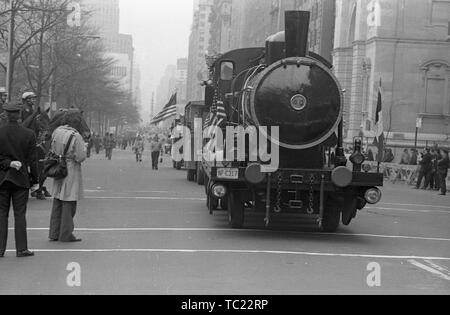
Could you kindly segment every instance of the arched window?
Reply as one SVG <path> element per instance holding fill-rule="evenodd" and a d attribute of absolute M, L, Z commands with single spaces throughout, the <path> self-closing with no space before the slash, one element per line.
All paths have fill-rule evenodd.
<path fill-rule="evenodd" d="M 434 60 L 423 64 L 421 68 L 422 72 L 424 99 L 421 113 L 433 115 L 450 115 L 450 99 L 449 95 L 450 69 L 450 65 L 448 62 L 440 60 Z"/>

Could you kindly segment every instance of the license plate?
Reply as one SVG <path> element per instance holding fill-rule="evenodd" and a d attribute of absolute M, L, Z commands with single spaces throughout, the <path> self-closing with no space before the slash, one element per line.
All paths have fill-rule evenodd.
<path fill-rule="evenodd" d="M 224 169 L 226 168 L 219 168 L 221 169 L 217 169 L 217 177 L 220 179 L 231 179 L 235 180 L 239 179 L 239 169 L 230 168 Z"/>

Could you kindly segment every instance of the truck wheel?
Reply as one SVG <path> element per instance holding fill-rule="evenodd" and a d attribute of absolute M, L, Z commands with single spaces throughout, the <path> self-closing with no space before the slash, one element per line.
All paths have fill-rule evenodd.
<path fill-rule="evenodd" d="M 335 233 L 339 227 L 340 226 L 341 216 L 341 211 L 335 206 L 327 206 L 324 215 L 322 225 L 322 230 L 327 233 Z"/>
<path fill-rule="evenodd" d="M 217 199 L 212 197 L 208 194 L 207 197 L 207 207 L 210 212 L 210 214 L 214 213 L 212 212 L 218 209 L 218 201 Z"/>
<path fill-rule="evenodd" d="M 209 193 L 210 186 L 208 185 L 210 185 L 210 181 L 208 177 L 205 174 L 205 184 L 204 186 L 205 190 L 205 194 L 208 195 Z"/>
<path fill-rule="evenodd" d="M 229 223 L 232 229 L 240 229 L 243 227 L 245 218 L 244 202 L 243 202 L 241 197 L 239 193 L 237 192 L 230 191 L 228 197 L 228 205 Z"/>
<path fill-rule="evenodd" d="M 202 186 L 203 185 L 205 184 L 205 175 L 203 171 L 203 169 L 201 165 L 200 164 L 197 168 L 197 172 L 196 177 L 197 175 L 197 181 L 198 185 Z"/>
<path fill-rule="evenodd" d="M 191 182 L 195 181 L 195 171 L 193 170 L 187 170 L 187 179 L 190 183 Z"/>
<path fill-rule="evenodd" d="M 347 226 L 350 225 L 351 221 L 356 217 L 357 213 L 358 202 L 357 199 L 352 199 L 354 200 L 347 201 L 342 212 L 342 221 L 343 225 Z"/>

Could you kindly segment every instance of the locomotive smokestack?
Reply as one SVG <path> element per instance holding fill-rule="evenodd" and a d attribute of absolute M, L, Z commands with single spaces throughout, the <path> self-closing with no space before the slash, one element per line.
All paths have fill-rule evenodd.
<path fill-rule="evenodd" d="M 310 12 L 306 11 L 286 11 L 285 14 L 286 54 L 286 58 L 293 57 L 306 57 L 308 50 L 308 39 L 310 19 Z"/>

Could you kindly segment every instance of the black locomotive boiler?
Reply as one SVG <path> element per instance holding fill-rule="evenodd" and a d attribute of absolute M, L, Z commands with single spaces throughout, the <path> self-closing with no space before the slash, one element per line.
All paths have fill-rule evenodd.
<path fill-rule="evenodd" d="M 299 11 L 287 11 L 285 31 L 272 36 L 267 40 L 265 48 L 250 48 L 235 50 L 217 57 L 210 65 L 211 80 L 206 83 L 206 104 L 214 115 L 220 106 L 226 109 L 227 119 L 220 127 L 225 131 L 227 126 L 279 127 L 279 138 L 268 137 L 272 145 L 279 146 L 279 168 L 271 172 L 262 172 L 261 161 L 203 161 L 202 165 L 204 173 L 208 206 L 211 212 L 219 209 L 228 210 L 230 225 L 234 228 L 240 228 L 244 226 L 246 210 L 264 213 L 266 226 L 276 217 L 285 216 L 316 225 L 326 232 L 335 232 L 340 224 L 348 225 L 367 204 L 377 204 L 381 199 L 381 191 L 377 188 L 383 185 L 383 176 L 379 173 L 371 173 L 369 168 L 364 165 L 364 156 L 361 151 L 361 140 L 356 138 L 350 168 L 343 147 L 343 91 L 328 62 L 320 56 L 308 51 L 309 12 Z"/>

